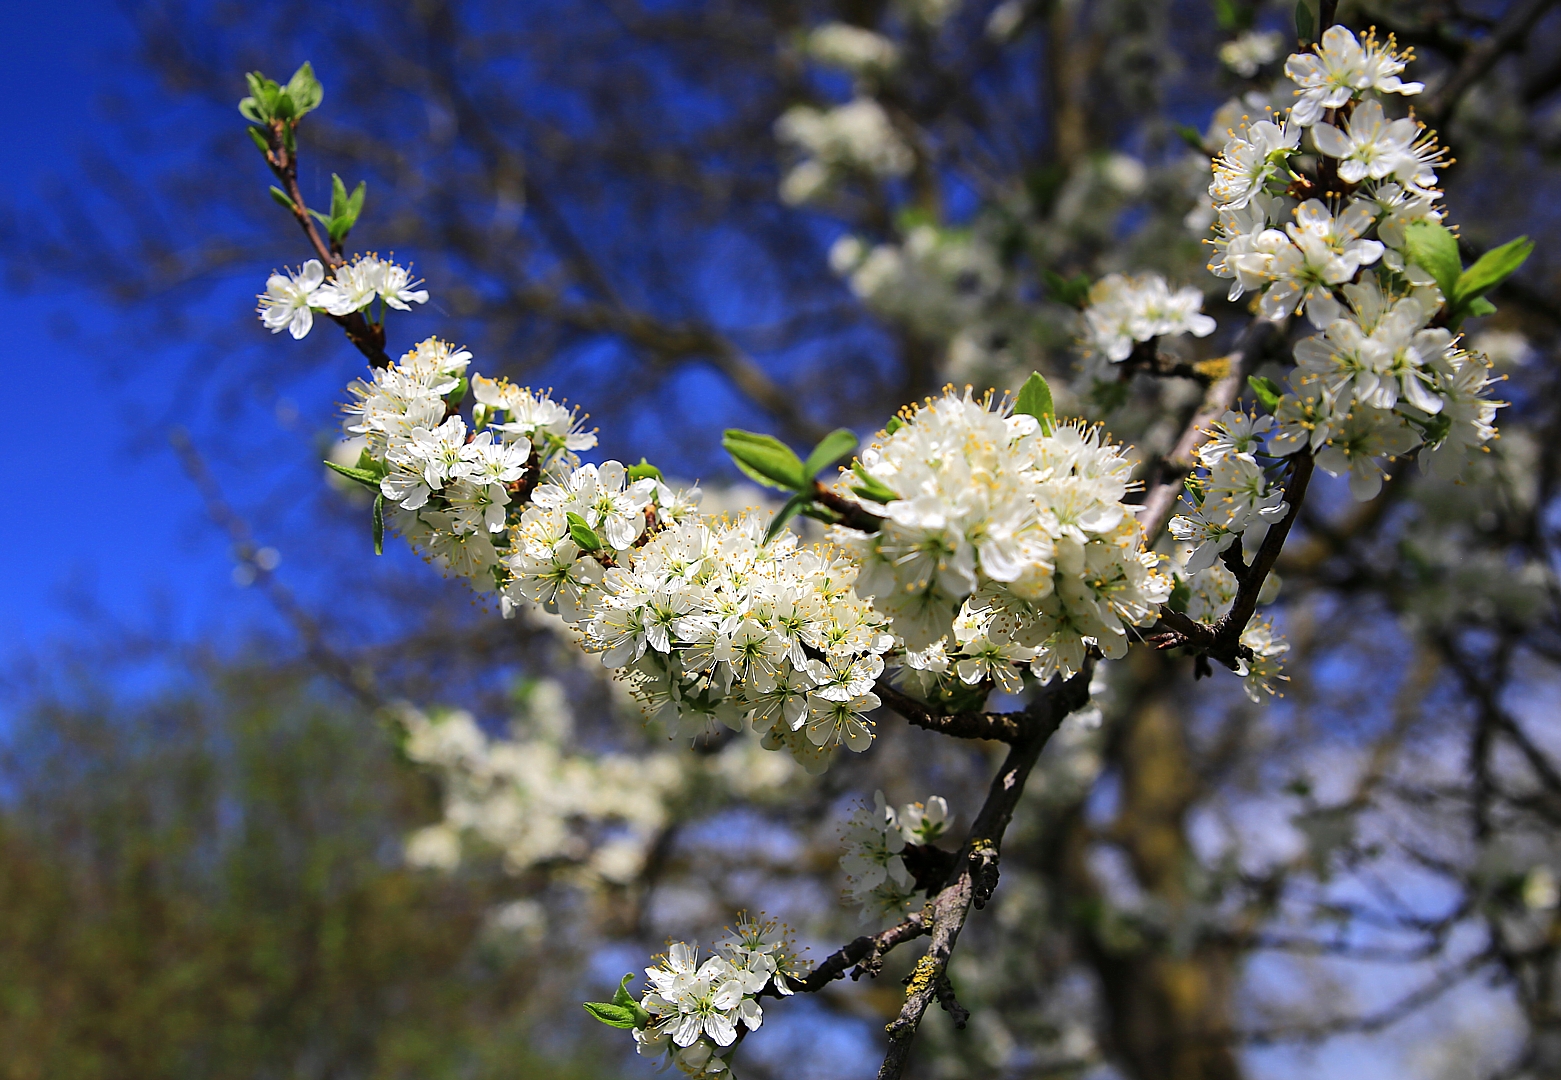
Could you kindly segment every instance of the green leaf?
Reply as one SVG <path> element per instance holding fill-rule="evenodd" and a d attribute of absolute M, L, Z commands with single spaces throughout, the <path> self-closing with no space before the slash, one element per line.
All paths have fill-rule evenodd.
<path fill-rule="evenodd" d="M 885 425 L 884 430 L 887 435 L 892 435 L 902 427 L 904 426 L 905 422 L 902 418 L 896 415 L 891 417 Z"/>
<path fill-rule="evenodd" d="M 791 497 L 775 515 L 766 531 L 762 543 L 767 545 L 784 530 L 790 519 L 806 508 L 811 503 L 812 497 L 811 493 L 799 492 Z"/>
<path fill-rule="evenodd" d="M 245 129 L 262 154 L 269 154 L 270 150 L 268 142 L 260 128 L 252 126 Z"/>
<path fill-rule="evenodd" d="M 1439 223 L 1422 220 L 1410 223 L 1405 229 L 1405 252 L 1411 262 L 1429 272 L 1451 306 L 1456 295 L 1456 286 L 1462 271 L 1457 241 L 1451 232 Z"/>
<path fill-rule="evenodd" d="M 1214 5 L 1217 23 L 1221 30 L 1231 32 L 1246 29 L 1250 22 L 1250 15 L 1232 0 L 1216 0 Z"/>
<path fill-rule="evenodd" d="M 361 214 L 366 194 L 366 181 L 360 181 L 348 198 L 344 212 L 338 220 L 344 222 L 340 232 L 343 237 L 355 226 Z"/>
<path fill-rule="evenodd" d="M 593 552 L 601 550 L 603 546 L 602 542 L 596 533 L 580 515 L 569 511 L 566 515 L 571 538 L 582 550 Z"/>
<path fill-rule="evenodd" d="M 383 555 L 384 525 L 384 497 L 381 493 L 376 496 L 373 509 L 373 522 L 372 529 L 374 553 L 378 555 Z"/>
<path fill-rule="evenodd" d="M 345 477 L 377 491 L 379 490 L 379 480 L 383 473 L 364 468 L 357 468 L 346 466 L 328 460 L 323 463 L 333 471 Z"/>
<path fill-rule="evenodd" d="M 1467 314 L 1471 317 L 1481 317 L 1493 314 L 1499 309 L 1485 297 L 1476 297 L 1467 303 Z"/>
<path fill-rule="evenodd" d="M 1522 266 L 1534 249 L 1534 243 L 1525 236 L 1521 236 L 1487 252 L 1458 276 L 1454 289 L 1457 304 L 1467 305 L 1469 301 L 1482 296 L 1508 278 Z"/>
<path fill-rule="evenodd" d="M 259 100 L 252 96 L 244 97 L 239 103 L 238 110 L 245 119 L 257 124 L 264 124 L 269 119 L 261 112 Z"/>
<path fill-rule="evenodd" d="M 1303 46 L 1312 43 L 1315 24 L 1314 16 L 1304 0 L 1298 0 L 1295 9 L 1295 21 L 1297 33 L 1297 39 Z"/>
<path fill-rule="evenodd" d="M 1186 124 L 1177 124 L 1175 129 L 1180 138 L 1192 148 L 1201 151 L 1205 148 L 1202 134 L 1197 128 Z"/>
<path fill-rule="evenodd" d="M 852 431 L 842 428 L 831 432 L 822 439 L 812 451 L 802 465 L 803 474 L 809 479 L 816 477 L 819 472 L 849 455 L 854 453 L 860 442 Z"/>
<path fill-rule="evenodd" d="M 852 471 L 862 482 L 850 489 L 860 497 L 883 504 L 899 500 L 900 496 L 880 480 L 873 476 L 859 462 L 852 466 Z"/>
<path fill-rule="evenodd" d="M 628 983 L 636 977 L 632 972 L 622 977 L 620 984 L 615 993 L 612 1004 L 623 1006 L 632 1006 L 637 1004 L 627 990 Z"/>
<path fill-rule="evenodd" d="M 388 464 L 373 456 L 367 447 L 361 450 L 355 467 L 359 470 L 367 472 L 377 477 L 383 477 L 390 472 Z"/>
<path fill-rule="evenodd" d="M 469 388 L 469 381 L 464 375 L 459 378 L 457 385 L 443 397 L 449 406 L 457 406 L 462 402 Z"/>
<path fill-rule="evenodd" d="M 1167 602 L 1167 606 L 1173 611 L 1179 613 L 1185 613 L 1188 602 L 1191 597 L 1191 590 L 1186 580 L 1178 575 L 1174 580 L 1173 588 Z"/>
<path fill-rule="evenodd" d="M 1259 402 L 1271 414 L 1276 412 L 1278 403 L 1283 393 L 1282 388 L 1274 381 L 1265 377 L 1249 376 L 1247 382 Z"/>
<path fill-rule="evenodd" d="M 582 1005 L 595 1019 L 611 1027 L 623 1029 L 631 1029 L 637 1027 L 636 1018 L 633 1012 L 627 1007 L 610 1003 L 587 1002 Z"/>
<path fill-rule="evenodd" d="M 283 191 L 274 185 L 269 188 L 272 197 L 278 204 L 290 211 L 296 211 L 296 207 L 292 199 Z"/>
<path fill-rule="evenodd" d="M 339 175 L 332 172 L 332 190 L 329 215 L 332 219 L 342 216 L 346 208 L 347 200 L 347 194 L 345 186 Z"/>
<path fill-rule="evenodd" d="M 268 121 L 271 117 L 271 108 L 274 104 L 279 90 L 278 84 L 266 77 L 260 71 L 246 73 L 245 78 L 252 97 L 263 116 L 263 121 Z"/>
<path fill-rule="evenodd" d="M 1084 307 L 1092 284 L 1087 274 L 1081 273 L 1070 279 L 1065 279 L 1059 274 L 1049 269 L 1043 271 L 1042 277 L 1048 292 L 1055 301 L 1078 308 Z"/>
<path fill-rule="evenodd" d="M 307 61 L 302 64 L 289 81 L 286 91 L 293 107 L 293 116 L 300 117 L 318 107 L 323 99 L 323 88 L 314 75 L 311 63 Z"/>
<path fill-rule="evenodd" d="M 1089 393 L 1089 400 L 1101 414 L 1109 414 L 1114 412 L 1125 404 L 1130 392 L 1130 384 L 1116 380 L 1094 380 Z"/>
<path fill-rule="evenodd" d="M 1052 394 L 1045 378 L 1034 371 L 1022 386 L 1015 400 L 1013 411 L 1015 415 L 1022 414 L 1033 416 L 1039 421 L 1043 432 L 1049 433 L 1055 427 L 1055 414 Z"/>
<path fill-rule="evenodd" d="M 630 482 L 646 478 L 653 478 L 657 480 L 663 480 L 662 472 L 655 466 L 650 464 L 643 456 L 639 464 L 629 466 L 626 471 Z"/>
<path fill-rule="evenodd" d="M 804 474 L 803 464 L 793 451 L 778 440 L 770 436 L 729 428 L 723 435 L 722 444 L 742 471 L 757 482 L 784 490 L 800 490 L 811 484 L 811 476 Z"/>

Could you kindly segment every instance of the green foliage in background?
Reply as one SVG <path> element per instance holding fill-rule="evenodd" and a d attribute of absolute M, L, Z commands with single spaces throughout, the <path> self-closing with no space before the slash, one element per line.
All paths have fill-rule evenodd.
<path fill-rule="evenodd" d="M 522 1017 L 530 985 L 526 961 L 484 936 L 484 917 L 503 882 L 477 874 L 449 877 L 412 871 L 401 864 L 400 837 L 435 814 L 426 782 L 397 760 L 388 735 L 364 738 L 374 722 L 359 711 L 324 702 L 306 685 L 257 673 L 226 673 L 207 692 L 132 710 L 105 705 L 38 705 L 8 738 L 0 817 L 0 1064 L 2 1080 L 125 1080 L 212 1077 L 600 1078 L 611 1071 L 589 1063 L 558 1063 L 535 1051 Z"/>

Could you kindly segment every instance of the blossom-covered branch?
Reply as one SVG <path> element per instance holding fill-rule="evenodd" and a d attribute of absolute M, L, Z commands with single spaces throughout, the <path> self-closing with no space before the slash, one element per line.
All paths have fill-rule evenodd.
<path fill-rule="evenodd" d="M 1258 611 L 1277 585 L 1270 574 L 1301 510 L 1315 467 L 1348 480 L 1357 500 L 1377 497 L 1388 466 L 1415 452 L 1423 467 L 1452 472 L 1496 435 L 1486 362 L 1463 348 L 1456 331 L 1529 253 L 1521 237 L 1464 268 L 1435 184 L 1447 152 L 1413 117 L 1389 117 L 1392 98 L 1419 94 L 1394 43 L 1336 27 L 1326 4 L 1320 42 L 1286 61 L 1295 105 L 1238 126 L 1212 164 L 1213 275 L 1228 280 L 1230 301 L 1251 294 L 1256 314 L 1224 357 L 1195 364 L 1161 362 L 1161 343 L 1215 334 L 1200 291 L 1148 273 L 1049 283 L 1053 299 L 1077 307 L 1086 372 L 1197 378 L 1203 399 L 1145 483 L 1130 452 L 1094 424 L 1058 416 L 1047 381 L 1035 373 L 1015 395 L 952 386 L 894 415 L 862 446 L 852 431 L 829 432 L 804 456 L 770 435 L 729 430 L 724 444 L 743 473 L 790 496 L 777 514 L 703 515 L 700 489 L 674 486 L 650 462 L 585 461 L 598 442 L 578 411 L 544 392 L 478 374 L 471 352 L 435 336 L 392 359 L 384 352 L 386 314 L 428 299 L 404 266 L 343 248 L 363 201 L 338 181 L 329 215 L 307 210 L 296 182 L 296 121 L 321 98 L 306 67 L 285 89 L 256 75 L 243 112 L 317 258 L 269 280 L 259 310 L 267 328 L 304 337 L 320 312 L 340 323 L 374 369 L 350 387 L 344 432 L 357 456 L 331 467 L 372 492 L 375 550 L 388 530 L 512 614 L 538 611 L 627 685 L 653 726 L 679 740 L 748 729 L 816 774 L 842 751 L 867 752 L 883 705 L 931 732 L 1007 743 L 1007 756 L 957 852 L 935 844 L 954 815 L 941 798 L 892 810 L 881 798 L 851 820 L 845 864 L 851 897 L 870 915 L 900 920 L 805 972 L 782 927 L 746 919 L 706 957 L 691 942 L 672 945 L 637 1002 L 626 990 L 589 1008 L 692 1077 L 727 1074 L 735 1045 L 762 1024 L 761 998 L 820 988 L 852 966 L 872 974 L 884 952 L 923 935 L 932 940 L 912 975 L 880 1079 L 900 1077 L 918 1024 L 935 999 L 963 1022 L 946 970 L 964 923 L 996 888 L 1002 839 L 1040 754 L 1067 714 L 1085 707 L 1096 662 L 1124 657 L 1135 640 L 1188 649 L 1239 671 L 1255 701 L 1273 691 L 1285 645 Z M 856 97 L 835 109 L 794 108 L 776 130 L 802 156 L 782 185 L 788 202 L 817 200 L 853 177 L 929 185 L 912 120 L 873 90 L 902 60 L 892 41 L 839 26 L 808 38 L 811 52 L 858 75 Z M 844 238 L 830 257 L 858 290 L 885 299 L 926 265 L 948 263 L 980 280 L 985 265 L 976 249 L 920 227 L 902 253 Z M 1283 382 L 1255 376 L 1304 320 L 1317 332 L 1294 343 Z M 994 691 L 1029 698 L 1017 712 L 986 711 Z M 789 526 L 799 514 L 827 525 L 815 543 Z"/>

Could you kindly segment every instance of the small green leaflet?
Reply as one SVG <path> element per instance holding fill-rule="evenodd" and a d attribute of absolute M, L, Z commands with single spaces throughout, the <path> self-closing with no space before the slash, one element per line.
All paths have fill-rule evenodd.
<path fill-rule="evenodd" d="M 810 492 L 800 492 L 792 496 L 775 515 L 765 533 L 762 544 L 767 545 L 783 531 L 789 521 L 811 503 L 813 497 Z"/>
<path fill-rule="evenodd" d="M 637 1028 L 633 1012 L 626 1007 L 609 1003 L 587 1002 L 582 1005 L 595 1019 L 609 1026 L 622 1029 Z"/>
<path fill-rule="evenodd" d="M 599 537 L 582 516 L 572 512 L 567 512 L 566 517 L 571 538 L 579 548 L 585 551 L 594 552 L 601 550 L 603 545 Z"/>
<path fill-rule="evenodd" d="M 1055 414 L 1052 394 L 1046 379 L 1037 372 L 1033 372 L 1021 388 L 1015 400 L 1013 411 L 1016 415 L 1023 414 L 1035 417 L 1040 422 L 1042 433 L 1048 433 L 1055 427 Z"/>
<path fill-rule="evenodd" d="M 858 439 L 850 430 L 842 428 L 831 432 L 822 439 L 812 451 L 802 466 L 803 473 L 808 480 L 816 477 L 819 472 L 849 455 L 854 453 L 858 445 Z"/>
<path fill-rule="evenodd" d="M 1275 381 L 1264 377 L 1249 376 L 1247 382 L 1257 399 L 1270 414 L 1275 413 L 1283 391 Z"/>
<path fill-rule="evenodd" d="M 376 495 L 373 507 L 372 524 L 372 530 L 374 553 L 378 555 L 383 555 L 384 523 L 384 497 L 382 493 Z"/>
<path fill-rule="evenodd" d="M 881 481 L 872 475 L 859 462 L 852 465 L 852 471 L 861 483 L 852 486 L 851 490 L 860 497 L 883 504 L 899 500 L 900 496 Z"/>
<path fill-rule="evenodd" d="M 1423 220 L 1413 222 L 1405 228 L 1405 250 L 1410 262 L 1418 265 L 1432 275 L 1443 295 L 1451 305 L 1457 295 L 1456 287 L 1462 271 L 1457 241 L 1450 231 L 1438 223 Z"/>
<path fill-rule="evenodd" d="M 764 485 L 792 491 L 800 490 L 810 482 L 812 476 L 804 475 L 803 463 L 790 448 L 771 436 L 729 428 L 723 435 L 722 444 L 742 471 L 757 482 Z"/>
<path fill-rule="evenodd" d="M 902 418 L 896 415 L 891 417 L 885 425 L 884 430 L 887 435 L 892 435 L 902 427 L 904 426 L 905 422 Z"/>
<path fill-rule="evenodd" d="M 1310 9 L 1304 0 L 1298 0 L 1295 10 L 1295 21 L 1297 32 L 1297 40 L 1304 46 L 1312 43 L 1315 24 L 1314 18 Z"/>
<path fill-rule="evenodd" d="M 292 116 L 300 117 L 318 107 L 323 99 L 323 89 L 313 72 L 311 62 L 305 61 L 290 79 L 286 89 L 286 94 L 292 106 Z"/>
<path fill-rule="evenodd" d="M 1048 269 L 1043 271 L 1043 280 L 1052 299 L 1056 302 L 1083 309 L 1087 301 L 1091 283 L 1088 275 L 1081 273 L 1070 279 L 1066 279 L 1054 271 Z"/>
<path fill-rule="evenodd" d="M 333 173 L 331 206 L 328 214 L 313 210 L 309 212 L 325 226 L 333 243 L 340 243 L 355 225 L 361 212 L 366 190 L 366 182 L 362 180 L 349 197 L 340 175 Z"/>
<path fill-rule="evenodd" d="M 289 211 L 295 211 L 296 207 L 293 200 L 281 189 L 273 185 L 269 189 L 271 195 L 274 201 Z"/>
<path fill-rule="evenodd" d="M 1472 315 L 1472 301 L 1502 283 L 1522 266 L 1534 249 L 1534 243 L 1525 236 L 1521 236 L 1485 253 L 1471 266 L 1460 274 L 1455 285 L 1455 292 L 1458 303 L 1469 307 Z"/>
<path fill-rule="evenodd" d="M 616 1028 L 627 1029 L 643 1027 L 649 1022 L 650 1016 L 627 992 L 627 985 L 635 976 L 631 973 L 623 977 L 611 1003 L 593 1002 L 583 1003 L 583 1007 L 596 1019 L 603 1023 Z"/>
<path fill-rule="evenodd" d="M 1177 124 L 1176 129 L 1177 134 L 1192 148 L 1200 151 L 1204 150 L 1204 143 L 1202 134 L 1197 128 L 1186 124 Z"/>
<path fill-rule="evenodd" d="M 628 478 L 632 481 L 648 478 L 663 480 L 662 472 L 655 466 L 650 464 L 643 456 L 639 464 L 629 466 L 626 471 Z"/>
<path fill-rule="evenodd" d="M 328 460 L 323 463 L 335 472 L 347 478 L 357 482 L 373 490 L 378 491 L 380 478 L 385 474 L 381 471 L 362 467 L 360 458 L 360 467 L 354 467 L 344 466 Z"/>

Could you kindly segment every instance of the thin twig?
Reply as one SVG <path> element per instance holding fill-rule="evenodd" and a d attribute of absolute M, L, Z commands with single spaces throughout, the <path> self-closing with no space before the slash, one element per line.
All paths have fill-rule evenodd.
<path fill-rule="evenodd" d="M 1172 515 L 1185 478 L 1196 464 L 1195 452 L 1209 437 L 1207 429 L 1239 400 L 1248 376 L 1261 358 L 1281 337 L 1285 323 L 1260 317 L 1254 319 L 1241 333 L 1230 353 L 1224 358 L 1228 365 L 1225 373 L 1209 385 L 1199 406 L 1170 453 L 1160 462 L 1137 519 L 1143 527 L 1146 546 L 1153 546 Z"/>

